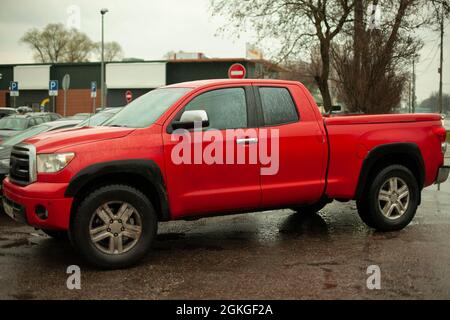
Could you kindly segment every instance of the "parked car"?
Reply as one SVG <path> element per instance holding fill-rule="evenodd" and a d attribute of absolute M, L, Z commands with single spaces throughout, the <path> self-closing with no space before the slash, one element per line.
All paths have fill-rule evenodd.
<path fill-rule="evenodd" d="M 42 123 L 47 122 L 45 118 L 41 115 L 34 115 L 26 114 L 24 115 L 16 115 L 5 117 L 0 120 L 0 141 L 8 137 L 16 135 L 29 128 Z"/>
<path fill-rule="evenodd" d="M 39 116 L 40 116 L 44 117 L 45 121 L 45 122 L 49 122 L 58 120 L 62 119 L 62 116 L 57 113 L 49 112 L 31 112 L 33 113 L 28 113 L 28 115 Z"/>
<path fill-rule="evenodd" d="M 13 108 L 3 107 L 1 107 L 0 110 L 0 119 L 8 116 L 17 114 L 17 110 Z"/>
<path fill-rule="evenodd" d="M 17 112 L 20 114 L 24 114 L 28 113 L 33 112 L 33 109 L 27 106 L 21 106 L 17 108 Z"/>
<path fill-rule="evenodd" d="M 90 113 L 78 113 L 72 116 L 67 117 L 67 119 L 84 120 L 92 116 L 92 114 Z"/>
<path fill-rule="evenodd" d="M 400 230 L 411 222 L 421 201 L 421 189 L 448 179 L 450 167 L 444 165 L 445 133 L 440 116 L 435 114 L 415 114 L 363 115 L 323 118 L 309 91 L 297 81 L 253 80 L 211 80 L 177 84 L 154 90 L 138 98 L 101 126 L 35 136 L 12 148 L 10 173 L 3 183 L 5 212 L 14 219 L 44 230 L 69 232 L 72 244 L 87 261 L 101 268 L 120 268 L 133 265 L 145 255 L 154 241 L 159 221 L 200 218 L 213 215 L 281 208 L 291 208 L 302 214 L 313 214 L 335 199 L 341 201 L 356 200 L 359 215 L 367 225 L 380 231 Z"/>
<path fill-rule="evenodd" d="M 0 184 L 9 172 L 10 159 L 11 151 L 14 145 L 19 143 L 31 137 L 41 133 L 45 132 L 74 127 L 79 124 L 80 120 L 61 120 L 34 126 L 14 136 L 8 138 L 3 141 L 0 145 Z M 1 191 L 1 185 L 0 188 Z"/>
<path fill-rule="evenodd" d="M 123 107 L 116 107 L 114 108 L 109 108 L 99 112 L 94 115 L 93 115 L 82 122 L 78 125 L 78 127 L 91 126 L 97 126 L 103 124 L 103 123 L 111 118 L 123 109 Z"/>

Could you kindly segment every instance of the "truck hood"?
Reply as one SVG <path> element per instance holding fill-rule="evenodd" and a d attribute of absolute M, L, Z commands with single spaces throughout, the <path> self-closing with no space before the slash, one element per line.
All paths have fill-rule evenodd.
<path fill-rule="evenodd" d="M 53 152 L 59 149 L 76 145 L 100 141 L 105 140 L 121 138 L 129 134 L 135 130 L 135 128 L 98 127 L 83 127 L 81 128 L 75 128 L 53 131 L 43 133 L 23 141 L 23 143 L 32 144 L 35 146 L 38 152 Z"/>

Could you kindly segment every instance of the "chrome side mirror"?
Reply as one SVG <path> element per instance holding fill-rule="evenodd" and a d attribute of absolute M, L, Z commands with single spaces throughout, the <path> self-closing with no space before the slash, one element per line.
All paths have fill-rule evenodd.
<path fill-rule="evenodd" d="M 201 123 L 201 127 L 208 127 L 209 125 L 209 121 L 208 116 L 205 110 L 192 110 L 188 111 L 184 111 L 182 115 L 181 116 L 180 121 L 175 121 L 172 123 L 172 127 L 174 130 L 182 128 L 183 129 L 190 129 L 194 128 L 196 122 L 197 123 Z"/>

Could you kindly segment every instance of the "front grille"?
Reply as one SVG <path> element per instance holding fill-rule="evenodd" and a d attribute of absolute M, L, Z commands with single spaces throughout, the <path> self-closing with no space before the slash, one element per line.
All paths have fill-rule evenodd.
<path fill-rule="evenodd" d="M 27 185 L 34 181 L 34 164 L 33 155 L 34 147 L 26 145 L 17 145 L 13 147 L 10 158 L 10 170 L 9 174 L 10 180 L 14 183 L 21 185 Z"/>

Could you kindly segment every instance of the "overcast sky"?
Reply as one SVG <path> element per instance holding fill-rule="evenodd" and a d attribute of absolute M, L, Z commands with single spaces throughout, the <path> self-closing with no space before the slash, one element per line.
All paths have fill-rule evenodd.
<path fill-rule="evenodd" d="M 66 24 L 70 17 L 68 10 L 73 5 L 80 7 L 81 31 L 87 33 L 92 40 L 97 41 L 101 40 L 100 9 L 106 7 L 110 10 L 105 19 L 105 41 L 117 41 L 122 45 L 126 57 L 142 58 L 147 60 L 161 59 L 166 52 L 176 50 L 203 52 L 210 57 L 245 57 L 245 44 L 252 41 L 252 33 L 242 34 L 239 39 L 231 36 L 217 36 L 217 30 L 225 21 L 219 18 L 212 18 L 209 7 L 209 0 L 95 0 L 1 0 L 0 11 L 0 64 L 33 62 L 31 53 L 25 45 L 19 44 L 20 37 L 29 29 L 33 27 L 43 28 L 46 24 L 59 22 Z M 426 45 L 422 52 L 421 62 L 417 65 L 417 94 L 419 101 L 429 96 L 431 92 L 438 90 L 439 77 L 437 71 L 439 59 L 438 33 L 424 33 Z M 444 92 L 450 93 L 450 66 L 447 62 L 444 66 Z M 450 60 L 450 29 L 447 24 L 444 49 L 444 59 Z"/>

